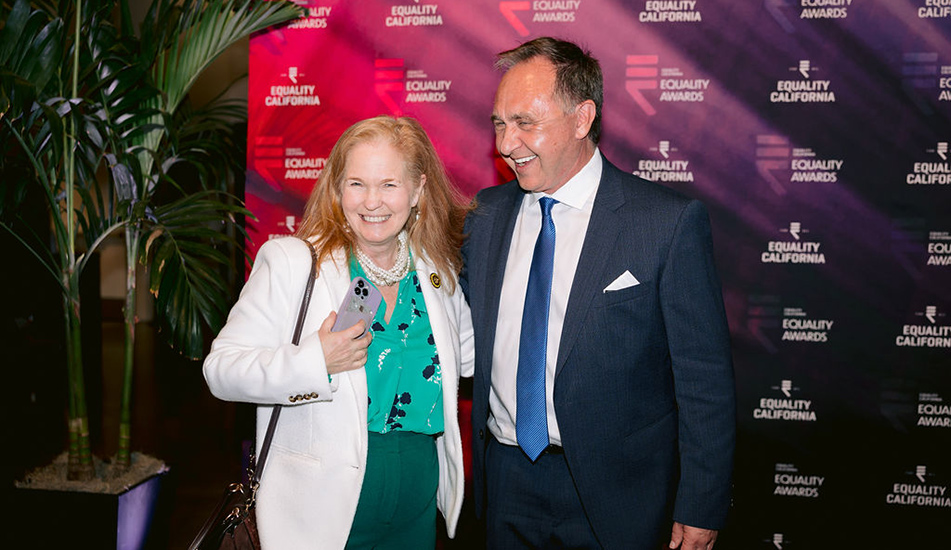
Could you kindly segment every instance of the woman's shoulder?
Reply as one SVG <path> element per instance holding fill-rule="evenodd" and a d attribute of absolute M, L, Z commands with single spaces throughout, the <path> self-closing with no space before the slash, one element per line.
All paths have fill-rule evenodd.
<path fill-rule="evenodd" d="M 254 263 L 283 264 L 293 272 L 310 269 L 315 251 L 312 243 L 297 237 L 289 237 L 270 238 L 259 249 Z M 321 275 L 348 271 L 348 261 L 347 254 L 341 250 L 335 250 L 328 258 L 324 258 L 318 266 L 318 271 Z"/>
<path fill-rule="evenodd" d="M 311 256 L 310 247 L 308 243 L 296 237 L 287 236 L 269 239 L 260 246 L 254 260 L 254 266 L 264 265 L 288 267 L 295 271 L 311 264 Z"/>
<path fill-rule="evenodd" d="M 258 256 L 279 254 L 290 255 L 303 255 L 308 254 L 309 244 L 300 238 L 292 236 L 283 236 L 269 239 L 260 246 L 258 252 Z"/>

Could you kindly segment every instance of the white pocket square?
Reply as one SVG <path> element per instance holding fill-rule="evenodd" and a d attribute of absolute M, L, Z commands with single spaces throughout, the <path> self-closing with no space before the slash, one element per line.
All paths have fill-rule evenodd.
<path fill-rule="evenodd" d="M 640 282 L 627 270 L 605 288 L 603 289 L 603 293 L 620 290 L 640 284 Z"/>

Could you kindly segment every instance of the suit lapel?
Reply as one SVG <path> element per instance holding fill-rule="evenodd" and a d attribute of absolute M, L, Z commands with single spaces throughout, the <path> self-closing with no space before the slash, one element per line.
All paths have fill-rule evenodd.
<path fill-rule="evenodd" d="M 593 299 L 603 289 L 597 284 L 604 280 L 603 274 L 606 269 L 614 265 L 610 260 L 621 230 L 620 218 L 616 211 L 624 201 L 617 169 L 602 157 L 603 163 L 602 177 L 596 196 L 569 298 L 560 343 L 555 375 L 557 377 L 564 365 L 573 345 L 576 341 Z"/>

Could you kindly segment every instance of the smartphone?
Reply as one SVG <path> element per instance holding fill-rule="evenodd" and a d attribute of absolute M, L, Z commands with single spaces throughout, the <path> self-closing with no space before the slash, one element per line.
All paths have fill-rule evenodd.
<path fill-rule="evenodd" d="M 352 281 L 344 298 L 337 312 L 337 318 L 330 332 L 335 332 L 349 328 L 363 320 L 368 331 L 382 301 L 382 293 L 362 277 L 355 277 Z M 365 335 L 366 331 L 359 336 Z"/>

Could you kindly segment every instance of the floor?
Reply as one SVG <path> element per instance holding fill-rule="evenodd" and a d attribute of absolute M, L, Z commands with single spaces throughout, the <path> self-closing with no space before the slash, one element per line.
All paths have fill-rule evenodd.
<path fill-rule="evenodd" d="M 222 402 L 212 397 L 205 386 L 201 373 L 201 364 L 183 359 L 157 341 L 153 328 L 147 323 L 139 325 L 136 336 L 136 366 L 133 395 L 132 450 L 161 459 L 169 468 L 159 500 L 159 513 L 146 550 L 183 549 L 187 547 L 207 516 L 213 509 L 227 484 L 240 478 L 243 445 L 250 437 L 250 406 Z M 87 376 L 87 397 L 94 455 L 108 461 L 116 452 L 122 372 L 122 323 L 106 320 L 101 323 L 101 377 Z M 63 449 L 63 445 L 53 446 L 63 439 L 50 436 L 65 431 L 65 414 L 52 412 L 57 403 L 40 387 L 34 391 L 24 426 L 27 453 L 19 457 L 22 463 L 12 465 L 15 475 L 26 469 L 40 465 Z M 80 532 L 78 548 L 93 548 Z M 17 504 L 15 492 L 10 498 Z"/>
<path fill-rule="evenodd" d="M 253 410 L 250 405 L 221 402 L 209 394 L 201 373 L 201 364 L 183 359 L 170 350 L 158 339 L 152 326 L 142 322 L 137 330 L 132 442 L 133 449 L 161 459 L 169 468 L 158 520 L 146 550 L 183 549 L 187 547 L 207 516 L 213 509 L 227 484 L 240 478 L 242 459 L 252 436 Z M 97 416 L 102 418 L 100 429 L 93 428 L 94 454 L 103 457 L 113 456 L 116 448 L 122 357 L 122 324 L 107 315 L 101 324 L 101 379 L 92 379 L 88 384 L 91 424 Z M 20 405 L 21 410 L 26 410 L 27 423 L 23 424 L 24 453 L 8 463 L 6 470 L 16 475 L 59 450 L 36 436 L 45 430 L 66 429 L 60 412 L 49 415 L 49 399 L 44 400 L 42 389 L 32 391 L 31 403 Z M 464 521 L 454 542 L 440 535 L 439 547 L 465 549 L 481 547 L 470 521 Z M 19 381 L 29 387 L 31 379 Z M 7 494 L 15 505 L 17 497 Z M 88 548 L 81 541 L 77 548 Z"/>

